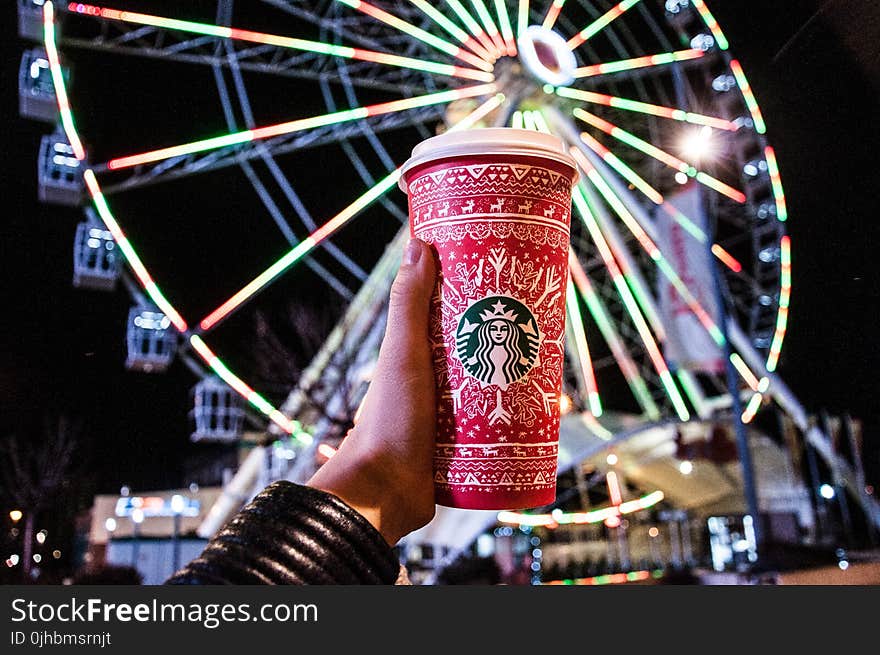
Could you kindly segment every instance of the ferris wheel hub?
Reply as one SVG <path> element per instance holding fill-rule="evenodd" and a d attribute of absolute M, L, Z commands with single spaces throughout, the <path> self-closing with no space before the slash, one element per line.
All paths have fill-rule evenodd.
<path fill-rule="evenodd" d="M 567 86 L 575 79 L 574 74 L 577 64 L 574 54 L 563 37 L 551 29 L 547 29 L 538 25 L 532 25 L 527 28 L 517 41 L 519 56 L 525 68 L 536 78 L 541 82 L 557 86 Z"/>

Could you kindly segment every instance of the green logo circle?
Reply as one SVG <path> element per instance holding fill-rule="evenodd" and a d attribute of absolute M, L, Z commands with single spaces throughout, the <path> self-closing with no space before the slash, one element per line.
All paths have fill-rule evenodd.
<path fill-rule="evenodd" d="M 495 385 L 504 391 L 511 384 L 523 378 L 535 364 L 541 338 L 536 321 L 531 311 L 522 302 L 506 296 L 490 296 L 473 303 L 460 317 L 456 332 L 456 350 L 459 358 L 468 374 L 487 385 Z"/>

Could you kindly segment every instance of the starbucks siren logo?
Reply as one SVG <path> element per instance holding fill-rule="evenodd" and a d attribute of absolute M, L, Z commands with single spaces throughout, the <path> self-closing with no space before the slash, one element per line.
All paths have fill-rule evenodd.
<path fill-rule="evenodd" d="M 456 351 L 467 373 L 486 385 L 495 385 L 505 391 L 508 386 L 524 377 L 536 363 L 541 336 L 532 312 L 521 302 L 506 296 L 490 296 L 475 302 L 460 317 L 456 333 Z"/>

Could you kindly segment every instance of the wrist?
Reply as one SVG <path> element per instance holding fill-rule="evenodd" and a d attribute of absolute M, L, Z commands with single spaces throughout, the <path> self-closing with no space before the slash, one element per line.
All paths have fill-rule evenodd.
<path fill-rule="evenodd" d="M 392 474 L 399 466 L 393 466 L 381 455 L 369 450 L 363 451 L 357 448 L 353 433 L 347 437 L 337 453 L 316 472 L 309 481 L 308 485 L 335 495 L 360 514 L 379 532 L 390 546 L 394 546 L 402 537 L 429 520 L 414 510 L 406 492 L 408 485 L 403 481 L 396 479 Z"/>

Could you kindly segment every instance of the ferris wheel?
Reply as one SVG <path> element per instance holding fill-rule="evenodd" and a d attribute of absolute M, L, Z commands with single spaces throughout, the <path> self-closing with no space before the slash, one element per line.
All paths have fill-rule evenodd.
<path fill-rule="evenodd" d="M 746 399 L 740 418 L 749 423 L 769 395 L 785 335 L 791 290 L 791 257 L 786 205 L 777 162 L 759 106 L 727 38 L 704 0 L 566 0 L 322 1 L 272 0 L 246 4 L 223 0 L 182 9 L 175 3 L 149 3 L 149 14 L 137 3 L 121 0 L 112 6 L 19 0 L 19 31 L 39 42 L 21 60 L 21 114 L 59 125 L 41 144 L 40 199 L 86 207 L 87 218 L 76 235 L 75 274 L 83 285 L 112 289 L 120 271 L 136 301 L 129 317 L 129 368 L 158 372 L 179 356 L 204 378 L 199 389 L 203 438 L 238 439 L 245 410 L 296 444 L 314 444 L 314 432 L 238 373 L 231 361 L 241 361 L 249 345 L 221 337 L 228 318 L 245 310 L 280 279 L 295 279 L 307 266 L 333 303 L 348 304 L 371 274 L 383 246 L 407 223 L 405 205 L 396 187 L 401 165 L 415 143 L 440 131 L 490 125 L 521 127 L 555 133 L 578 160 L 581 178 L 575 190 L 568 295 L 567 369 L 564 401 L 598 432 L 614 431 L 605 421 L 608 410 L 621 409 L 648 421 L 705 419 L 732 402 L 726 371 L 736 371 L 736 397 Z M 244 261 L 228 267 L 244 274 L 227 298 L 203 313 L 197 301 L 165 291 L 180 285 L 166 275 L 176 264 L 162 260 L 162 247 L 136 238 L 151 194 L 166 186 L 185 197 L 189 182 L 222 173 L 238 180 L 218 190 L 230 206 L 247 206 L 249 219 L 274 225 L 276 258 L 262 267 Z M 209 87 L 219 96 L 216 112 L 193 108 L 189 134 L 145 130 L 131 139 L 123 121 L 101 112 L 126 101 L 137 118 L 167 112 L 167 97 L 133 93 L 145 59 L 160 60 L 168 74 L 190 76 L 194 101 Z M 77 87 L 75 72 L 89 66 L 121 74 L 128 84 L 109 93 L 115 103 L 102 103 Z M 199 232 L 175 228 L 175 237 L 199 249 Z M 353 243 L 344 232 L 370 218 Z"/>

